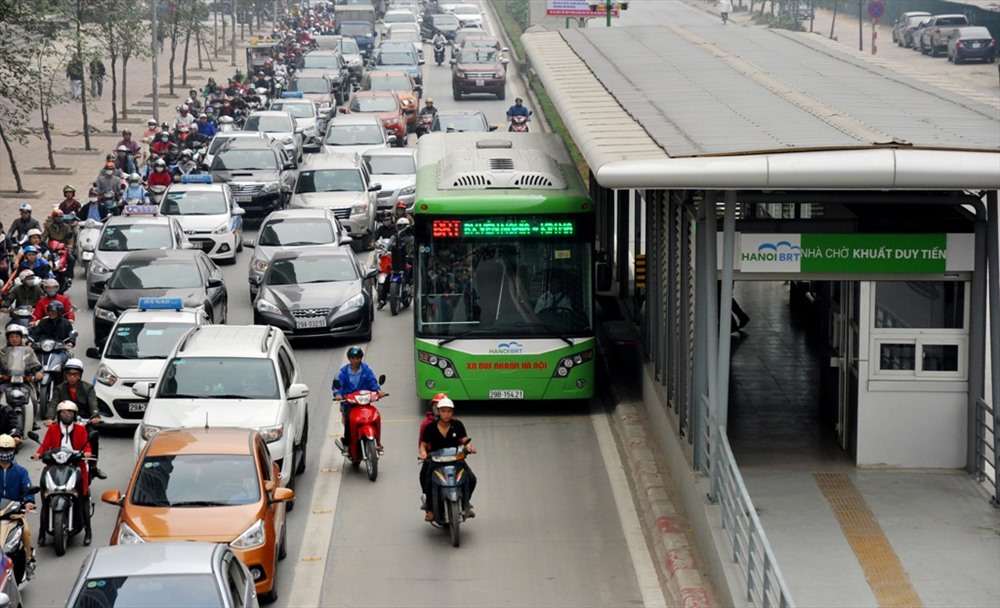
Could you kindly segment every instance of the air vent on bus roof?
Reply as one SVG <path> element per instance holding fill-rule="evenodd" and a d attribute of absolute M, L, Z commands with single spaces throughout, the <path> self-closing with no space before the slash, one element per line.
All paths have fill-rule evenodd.
<path fill-rule="evenodd" d="M 493 185 L 493 183 L 489 175 L 471 173 L 458 175 L 451 187 L 458 188 L 472 188 L 489 187 Z"/>
<path fill-rule="evenodd" d="M 567 185 L 563 177 L 562 169 L 556 160 L 539 150 L 477 149 L 446 155 L 439 164 L 438 183 L 440 189 L 466 189 L 489 188 L 520 189 L 565 189 Z"/>

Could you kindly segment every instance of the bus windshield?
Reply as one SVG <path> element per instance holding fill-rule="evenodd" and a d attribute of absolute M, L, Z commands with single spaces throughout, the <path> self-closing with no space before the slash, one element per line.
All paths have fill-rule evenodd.
<path fill-rule="evenodd" d="M 566 337 L 584 336 L 593 333 L 591 269 L 591 240 L 581 218 L 555 218 L 551 216 L 520 216 L 507 218 L 431 218 L 418 222 L 417 296 L 419 305 L 417 334 L 422 337 L 450 338 L 487 336 Z M 560 220 L 575 220 L 576 230 L 563 230 L 556 236 L 533 230 L 534 226 L 561 224 Z M 477 222 L 468 230 L 458 227 L 467 222 Z"/>

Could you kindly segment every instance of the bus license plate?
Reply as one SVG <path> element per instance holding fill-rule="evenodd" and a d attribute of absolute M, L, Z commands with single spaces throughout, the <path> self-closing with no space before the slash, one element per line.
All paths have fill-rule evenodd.
<path fill-rule="evenodd" d="M 315 328 L 321 328 L 326 326 L 326 319 L 323 317 L 317 317 L 311 318 L 296 319 L 296 327 L 300 329 Z"/>
<path fill-rule="evenodd" d="M 489 391 L 489 399 L 524 399 L 524 394 L 523 390 L 515 390 L 505 389 L 503 390 L 493 390 Z"/>
<path fill-rule="evenodd" d="M 128 411 L 131 413 L 136 413 L 145 412 L 146 408 L 146 402 L 140 402 L 136 403 L 128 403 Z"/>
<path fill-rule="evenodd" d="M 475 86 L 480 87 L 486 86 L 485 85 L 484 79 L 476 79 L 475 82 Z"/>

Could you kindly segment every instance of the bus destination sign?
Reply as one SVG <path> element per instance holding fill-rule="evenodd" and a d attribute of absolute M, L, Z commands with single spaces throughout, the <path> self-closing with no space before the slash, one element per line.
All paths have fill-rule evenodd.
<path fill-rule="evenodd" d="M 571 220 L 549 220 L 537 218 L 518 218 L 448 219 L 437 219 L 432 221 L 432 238 L 474 238 L 551 237 L 573 236 L 575 231 L 575 222 Z"/>

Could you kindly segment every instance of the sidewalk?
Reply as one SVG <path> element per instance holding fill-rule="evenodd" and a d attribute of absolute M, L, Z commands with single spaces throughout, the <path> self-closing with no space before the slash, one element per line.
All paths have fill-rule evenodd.
<path fill-rule="evenodd" d="M 22 202 L 33 205 L 35 217 L 42 217 L 61 201 L 63 185 L 69 184 L 77 188 L 77 199 L 85 202 L 89 185 L 97 175 L 104 158 L 121 138 L 120 131 L 128 126 L 137 140 L 146 129 L 148 119 L 153 116 L 152 83 L 152 58 L 130 61 L 128 71 L 128 120 L 119 119 L 118 132 L 111 132 L 111 95 L 110 60 L 103 58 L 108 70 L 101 100 L 91 100 L 88 94 L 88 112 L 91 129 L 91 151 L 84 150 L 83 119 L 79 101 L 73 100 L 52 108 L 50 115 L 54 124 L 53 149 L 57 166 L 65 171 L 49 172 L 46 146 L 38 113 L 34 113 L 28 127 L 38 134 L 29 138 L 25 146 L 12 141 L 13 153 L 25 188 L 32 192 L 28 195 L 12 194 L 16 187 L 7 152 L 0 146 L 0 219 L 8 228 Z M 183 102 L 191 88 L 201 89 L 210 77 L 223 84 L 237 69 L 230 64 L 230 46 L 223 45 L 219 56 L 213 55 L 212 20 L 207 23 L 209 56 L 202 56 L 203 68 L 198 68 L 198 57 L 192 41 L 188 64 L 188 83 L 181 83 L 181 68 L 183 56 L 183 40 L 178 46 L 175 62 L 175 94 L 171 97 L 169 87 L 169 70 L 170 48 L 168 39 L 158 57 L 160 93 L 159 122 L 172 122 L 176 106 Z M 243 41 L 237 31 L 236 65 L 246 72 L 245 48 L 250 37 L 248 30 Z M 121 71 L 119 62 L 119 105 L 121 100 Z M 69 91 L 69 81 L 63 81 L 64 90 Z M 265 23 L 265 30 L 270 32 L 270 24 Z"/>

